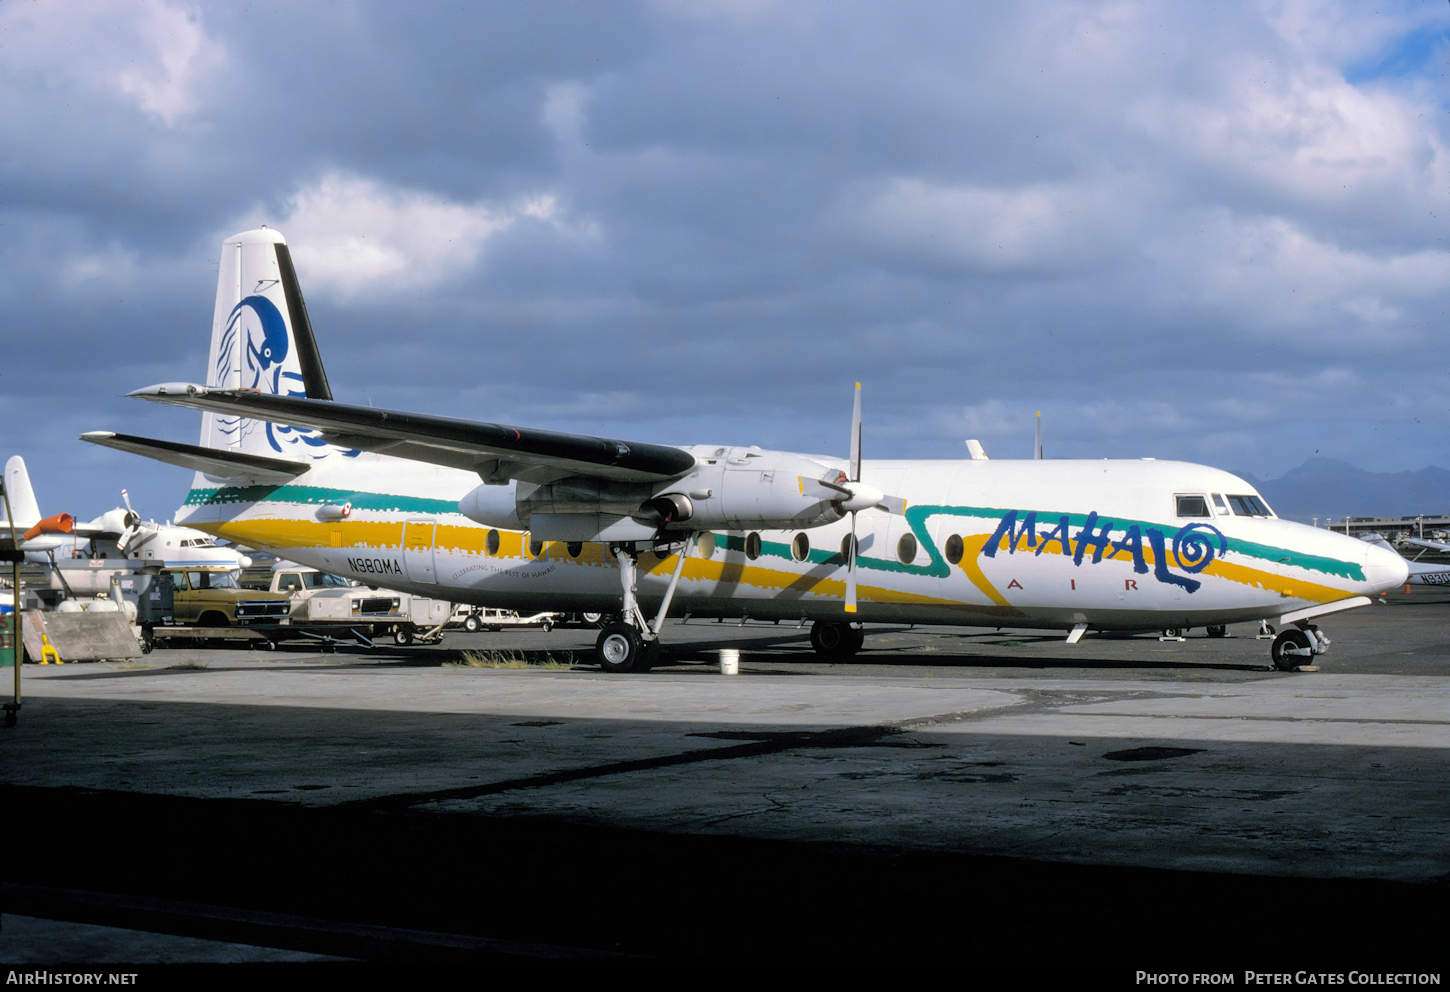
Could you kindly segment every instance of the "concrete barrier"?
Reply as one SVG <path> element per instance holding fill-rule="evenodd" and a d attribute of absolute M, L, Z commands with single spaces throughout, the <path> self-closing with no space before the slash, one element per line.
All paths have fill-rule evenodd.
<path fill-rule="evenodd" d="M 66 613 L 28 611 L 23 613 L 23 636 L 28 658 L 38 661 L 42 656 L 42 632 L 63 662 L 106 659 L 127 659 L 142 656 L 141 648 L 123 614 L 118 612 Z"/>

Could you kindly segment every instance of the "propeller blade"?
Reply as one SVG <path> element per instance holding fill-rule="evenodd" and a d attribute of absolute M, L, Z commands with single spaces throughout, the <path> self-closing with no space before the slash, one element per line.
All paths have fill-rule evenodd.
<path fill-rule="evenodd" d="M 851 532 L 847 565 L 847 582 L 845 606 L 845 613 L 857 613 L 856 561 L 858 552 L 855 526 L 856 520 L 856 514 L 851 512 Z"/>
<path fill-rule="evenodd" d="M 861 385 L 858 381 L 855 385 L 852 425 L 851 429 L 849 481 L 855 482 L 860 481 L 862 436 L 861 395 Z"/>
<path fill-rule="evenodd" d="M 800 492 L 805 496 L 833 502 L 840 500 L 843 496 L 849 498 L 852 494 L 851 490 L 839 483 L 838 479 L 844 479 L 844 473 L 837 472 L 837 478 L 827 479 L 815 479 L 803 477 L 798 477 Z"/>
<path fill-rule="evenodd" d="M 898 516 L 904 514 L 908 502 L 904 498 L 886 495 L 876 504 L 876 508 Z"/>

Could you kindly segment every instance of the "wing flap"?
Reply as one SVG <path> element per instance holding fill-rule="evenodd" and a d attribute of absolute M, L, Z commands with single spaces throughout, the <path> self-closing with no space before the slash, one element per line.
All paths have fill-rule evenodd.
<path fill-rule="evenodd" d="M 372 408 L 310 398 L 169 384 L 131 392 L 132 397 L 319 431 L 332 443 L 477 472 L 485 476 L 544 481 L 568 474 L 636 481 L 676 479 L 694 467 L 694 456 L 680 448 Z"/>
<path fill-rule="evenodd" d="M 79 435 L 82 440 L 198 471 L 213 477 L 225 479 L 248 479 L 267 484 L 285 484 L 309 469 L 307 464 L 289 460 L 108 432 L 90 432 Z"/>

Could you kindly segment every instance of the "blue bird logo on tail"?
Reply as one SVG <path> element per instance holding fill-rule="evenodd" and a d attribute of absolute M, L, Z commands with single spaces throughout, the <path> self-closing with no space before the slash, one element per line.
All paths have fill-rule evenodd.
<path fill-rule="evenodd" d="M 234 307 L 229 316 L 217 354 L 214 381 L 225 384 L 230 378 L 230 357 L 237 346 L 241 347 L 240 388 L 280 395 L 301 397 L 306 395 L 300 372 L 283 370 L 291 351 L 290 336 L 285 318 L 276 305 L 265 296 L 253 295 L 244 298 Z M 329 443 L 310 430 L 267 422 L 264 433 L 271 448 L 280 453 L 300 441 L 310 447 L 327 449 Z M 221 423 L 222 433 L 249 432 L 248 420 L 226 418 Z M 318 459 L 328 454 L 325 450 L 313 455 Z M 350 449 L 344 455 L 355 456 L 360 452 Z M 255 321 L 245 319 L 248 312 L 255 316 Z"/>

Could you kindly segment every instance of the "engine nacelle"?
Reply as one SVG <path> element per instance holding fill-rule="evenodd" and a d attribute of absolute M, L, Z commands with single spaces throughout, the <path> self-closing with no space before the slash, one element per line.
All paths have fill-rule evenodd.
<path fill-rule="evenodd" d="M 699 463 L 692 474 L 648 502 L 665 528 L 673 531 L 718 529 L 731 530 L 773 530 L 806 529 L 836 522 L 844 516 L 835 495 L 811 484 L 838 471 L 824 462 L 794 453 L 747 448 L 725 449 L 695 449 Z"/>
<path fill-rule="evenodd" d="M 697 467 L 684 477 L 664 484 L 572 477 L 541 485 L 516 480 L 504 485 L 480 485 L 458 502 L 460 513 L 478 523 L 503 529 L 532 530 L 545 539 L 594 540 L 645 540 L 667 531 L 805 529 L 836 522 L 846 513 L 842 505 L 848 494 L 823 489 L 816 481 L 840 471 L 824 462 L 792 453 L 748 448 L 695 448 Z"/>
<path fill-rule="evenodd" d="M 489 527 L 520 531 L 527 529 L 525 523 L 519 519 L 517 509 L 517 480 L 504 485 L 483 484 L 469 492 L 458 504 L 460 513 L 471 520 Z"/>

